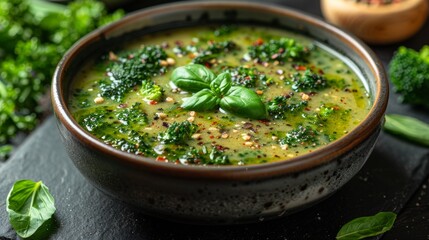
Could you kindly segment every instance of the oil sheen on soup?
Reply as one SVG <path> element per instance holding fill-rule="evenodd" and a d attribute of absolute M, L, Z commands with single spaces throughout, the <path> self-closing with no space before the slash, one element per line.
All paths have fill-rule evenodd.
<path fill-rule="evenodd" d="M 174 164 L 199 165 L 245 165 L 284 161 L 316 150 L 340 138 L 349 132 L 365 118 L 370 108 L 370 98 L 351 62 L 326 46 L 306 37 L 283 30 L 264 27 L 240 25 L 233 26 L 222 25 L 178 29 L 154 33 L 126 43 L 119 48 L 106 49 L 102 56 L 87 62 L 82 70 L 77 73 L 72 85 L 69 106 L 74 117 L 81 127 L 104 143 L 123 151 L 147 157 L 156 161 L 170 162 Z M 228 87 L 242 90 L 235 97 L 237 108 L 225 110 L 218 103 L 230 93 L 221 93 L 212 99 L 196 90 L 191 91 L 182 89 L 172 82 L 172 74 L 177 68 L 186 67 L 193 71 L 190 77 L 201 78 L 198 74 L 203 72 L 228 79 Z M 247 101 L 258 101 L 260 107 L 240 108 Z M 186 101 L 192 105 L 194 100 L 197 107 L 183 108 Z M 205 87 L 209 95 L 215 90 Z M 215 81 L 212 76 L 207 82 Z M 253 98 L 248 100 L 246 93 Z"/>

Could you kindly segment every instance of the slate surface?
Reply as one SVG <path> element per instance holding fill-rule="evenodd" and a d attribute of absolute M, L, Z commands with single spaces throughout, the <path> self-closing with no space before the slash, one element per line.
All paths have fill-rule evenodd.
<path fill-rule="evenodd" d="M 429 229 L 428 225 L 423 225 L 429 218 L 429 204 L 423 202 L 425 189 L 421 187 L 419 192 L 407 206 L 402 208 L 426 179 L 429 172 L 429 149 L 411 144 L 382 133 L 373 153 L 364 168 L 343 188 L 329 199 L 307 210 L 273 221 L 263 221 L 257 224 L 216 227 L 185 225 L 149 217 L 135 209 L 130 208 L 107 197 L 91 186 L 73 166 L 62 145 L 53 118 L 49 118 L 37 131 L 32 134 L 11 159 L 0 165 L 0 240 L 18 238 L 8 223 L 4 200 L 14 181 L 24 179 L 42 180 L 50 189 L 56 200 L 57 211 L 50 226 L 43 226 L 49 229 L 49 235 L 42 235 L 41 239 L 193 239 L 333 239 L 341 225 L 353 218 L 365 215 L 371 215 L 381 211 L 402 211 L 393 230 L 382 239 L 428 239 Z M 387 112 L 405 114 L 413 116 L 429 122 L 428 111 L 399 104 L 396 101 L 396 96 L 392 93 Z M 423 44 L 429 44 L 429 24 L 425 24 L 424 30 L 402 45 L 418 48 Z M 317 1 L 291 1 L 287 1 L 287 5 L 320 15 Z M 374 50 L 385 63 L 390 59 L 393 52 L 400 44 L 381 47 L 373 46 Z"/>

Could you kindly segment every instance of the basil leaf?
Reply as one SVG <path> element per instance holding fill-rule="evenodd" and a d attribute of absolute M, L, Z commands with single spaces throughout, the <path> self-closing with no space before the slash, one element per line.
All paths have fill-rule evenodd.
<path fill-rule="evenodd" d="M 212 91 L 216 93 L 219 97 L 221 97 L 226 94 L 231 87 L 232 83 L 231 76 L 231 74 L 226 72 L 220 74 L 211 82 L 210 86 Z"/>
<path fill-rule="evenodd" d="M 396 218 L 396 214 L 392 212 L 381 212 L 373 216 L 370 216 L 357 218 L 347 223 L 341 228 L 336 237 L 337 240 L 355 240 L 378 235 L 383 233 L 391 229 L 393 225 Z"/>
<path fill-rule="evenodd" d="M 27 238 L 34 234 L 39 227 L 45 222 L 50 219 L 56 210 L 54 203 L 54 199 L 50 193 L 48 188 L 40 181 L 38 182 L 34 182 L 30 180 L 18 180 L 13 186 L 7 198 L 7 211 L 9 216 L 9 220 L 12 226 L 20 237 Z"/>
<path fill-rule="evenodd" d="M 265 105 L 261 100 L 259 96 L 253 91 L 244 87 L 233 86 L 221 100 L 220 103 L 220 107 L 228 113 L 242 117 L 254 119 L 264 119 L 267 117 L 267 113 Z"/>
<path fill-rule="evenodd" d="M 384 129 L 389 132 L 404 138 L 429 147 L 429 125 L 417 119 L 411 117 L 400 115 L 391 114 L 385 116 L 386 121 L 384 125 Z"/>
<path fill-rule="evenodd" d="M 188 98 L 184 98 L 184 101 L 181 107 L 187 110 L 202 111 L 209 111 L 215 109 L 218 105 L 220 100 L 211 90 L 207 89 L 203 89 L 192 96 Z"/>
<path fill-rule="evenodd" d="M 186 91 L 193 92 L 197 92 L 201 90 L 206 88 L 210 88 L 211 81 L 215 79 L 215 75 L 209 69 L 202 65 L 196 64 L 192 64 L 180 67 L 179 67 L 174 70 L 171 76 L 171 81 L 178 87 Z"/>

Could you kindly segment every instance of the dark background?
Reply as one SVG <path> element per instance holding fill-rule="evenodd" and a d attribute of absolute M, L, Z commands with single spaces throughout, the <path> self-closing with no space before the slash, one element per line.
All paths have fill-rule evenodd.
<path fill-rule="evenodd" d="M 429 239 L 429 196 L 427 192 L 429 165 L 429 149 L 406 142 L 386 134 L 382 133 L 372 155 L 362 170 L 344 187 L 329 199 L 307 210 L 273 221 L 263 221 L 259 223 L 246 225 L 214 227 L 187 225 L 162 220 L 147 216 L 135 209 L 130 208 L 107 197 L 91 186 L 73 166 L 62 145 L 53 118 L 49 116 L 44 124 L 32 134 L 7 162 L 0 164 L 0 199 L 6 199 L 7 194 L 14 181 L 25 178 L 37 180 L 41 179 L 50 189 L 56 200 L 57 211 L 51 221 L 43 227 L 39 234 L 40 239 L 334 239 L 337 232 L 343 224 L 356 217 L 375 214 L 380 211 L 393 211 L 399 214 L 393 229 L 384 235 L 381 239 Z M 429 44 L 429 21 L 422 30 L 408 40 L 400 43 L 383 46 L 370 46 L 386 66 L 397 48 L 401 45 L 417 49 L 425 44 Z M 396 101 L 397 96 L 392 90 L 387 112 L 405 114 L 429 122 L 428 110 L 400 104 Z M 270 2 L 300 10 L 321 18 L 319 1 L 279 0 Z M 0 239 L 18 239 L 8 221 L 4 201 L 0 201 Z M 151 5 L 171 1 L 112 1 L 111 7 L 124 7 L 128 12 Z"/>

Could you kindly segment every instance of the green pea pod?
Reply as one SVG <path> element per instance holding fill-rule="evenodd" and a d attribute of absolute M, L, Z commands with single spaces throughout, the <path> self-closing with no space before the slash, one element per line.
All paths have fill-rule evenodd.
<path fill-rule="evenodd" d="M 261 100 L 259 96 L 253 91 L 249 89 L 242 87 L 237 86 L 233 86 L 221 100 L 220 103 L 220 107 L 228 113 L 242 117 L 254 119 L 263 119 L 267 118 L 267 111 L 265 105 Z"/>
<path fill-rule="evenodd" d="M 186 91 L 193 92 L 197 92 L 203 89 L 210 88 L 210 84 L 215 78 L 215 76 L 211 70 L 202 65 L 196 64 L 191 64 L 185 66 L 179 67 L 174 70 L 171 76 L 171 81 L 178 87 Z"/>
<path fill-rule="evenodd" d="M 385 116 L 386 121 L 384 125 L 384 129 L 389 132 L 396 135 L 414 142 L 427 146 L 429 146 L 429 125 L 417 119 L 411 117 L 400 115 L 393 114 L 389 114 Z"/>
<path fill-rule="evenodd" d="M 185 98 L 183 103 L 181 107 L 187 110 L 202 111 L 209 111 L 215 109 L 218 105 L 220 100 L 211 90 L 207 89 L 203 89 L 192 96 L 188 98 Z"/>
<path fill-rule="evenodd" d="M 218 95 L 218 97 L 222 97 L 223 96 L 228 92 L 232 85 L 231 74 L 226 72 L 220 74 L 211 82 L 210 86 L 212 91 Z"/>

